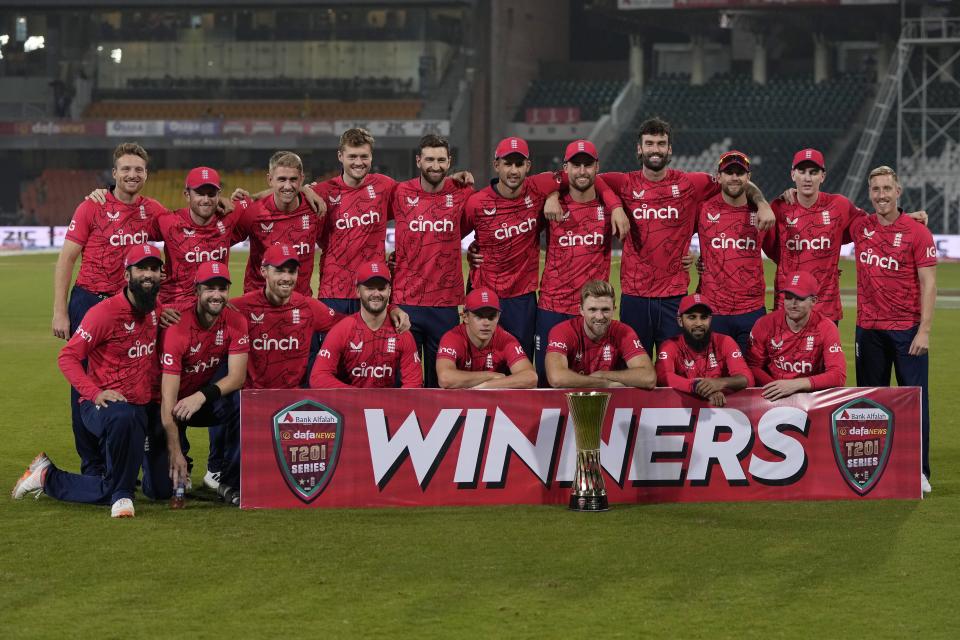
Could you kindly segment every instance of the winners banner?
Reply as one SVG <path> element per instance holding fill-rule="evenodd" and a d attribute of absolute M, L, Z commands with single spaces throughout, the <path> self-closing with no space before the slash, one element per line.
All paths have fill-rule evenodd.
<path fill-rule="evenodd" d="M 302 508 L 522 504 L 567 505 L 575 472 L 576 448 L 564 390 L 496 391 L 387 389 L 351 390 L 251 390 L 241 392 L 242 508 Z M 610 503 L 643 503 L 716 501 L 920 498 L 920 388 L 840 388 L 795 396 L 775 403 L 764 400 L 756 388 L 729 395 L 727 407 L 713 408 L 691 396 L 668 389 L 613 389 L 602 427 L 600 457 Z"/>

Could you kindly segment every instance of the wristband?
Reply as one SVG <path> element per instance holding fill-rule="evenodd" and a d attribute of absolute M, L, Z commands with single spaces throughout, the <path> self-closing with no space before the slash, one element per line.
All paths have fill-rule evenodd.
<path fill-rule="evenodd" d="M 200 391 L 204 396 L 207 403 L 220 399 L 222 392 L 218 385 L 214 384 L 208 384 L 201 388 Z"/>

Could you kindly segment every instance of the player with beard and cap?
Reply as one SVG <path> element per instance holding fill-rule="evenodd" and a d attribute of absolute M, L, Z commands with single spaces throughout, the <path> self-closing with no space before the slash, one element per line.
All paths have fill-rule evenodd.
<path fill-rule="evenodd" d="M 612 232 L 610 213 L 598 198 L 595 185 L 600 163 L 595 145 L 588 140 L 575 140 L 567 146 L 564 156 L 564 167 L 569 183 L 569 191 L 561 196 L 560 204 L 565 214 L 562 220 L 550 220 L 547 224 L 547 244 L 545 262 L 540 284 L 535 333 L 535 364 L 541 386 L 548 386 L 544 364 L 549 332 L 556 325 L 579 315 L 580 290 L 589 280 L 609 280 L 612 245 Z"/>
<path fill-rule="evenodd" d="M 473 289 L 467 296 L 464 307 L 463 323 L 447 332 L 440 341 L 436 366 L 441 388 L 464 388 L 483 389 L 506 388 L 534 388 L 537 384 L 537 376 L 528 358 L 516 339 L 499 326 L 500 307 L 498 298 L 492 290 L 485 288 Z"/>
<path fill-rule="evenodd" d="M 784 287 L 784 306 L 760 318 L 755 325 L 750 337 L 751 342 L 747 360 L 757 384 L 763 386 L 762 396 L 772 402 L 800 392 L 814 391 L 846 385 L 846 364 L 836 324 L 814 309 L 819 284 L 809 272 L 795 272 L 787 277 Z"/>
<path fill-rule="evenodd" d="M 546 371 L 551 387 L 633 387 L 651 389 L 655 386 L 656 376 L 653 366 L 640 341 L 629 326 L 613 319 L 615 307 L 615 294 L 611 285 L 603 281 L 590 281 L 581 290 L 581 316 L 557 324 L 550 332 L 546 357 Z"/>
<path fill-rule="evenodd" d="M 765 297 L 766 289 L 761 248 L 771 234 L 758 230 L 757 214 L 747 206 L 746 186 L 751 178 L 749 157 L 739 151 L 730 151 L 721 155 L 718 164 L 717 180 L 721 192 L 701 203 L 696 224 L 700 242 L 700 266 L 701 273 L 698 290 L 710 303 L 713 313 L 711 322 L 714 331 L 732 337 L 744 353 L 749 346 L 749 334 L 756 320 L 765 314 Z"/>
<path fill-rule="evenodd" d="M 656 370 L 659 385 L 696 395 L 709 401 L 712 406 L 725 406 L 727 393 L 738 391 L 754 384 L 754 378 L 736 342 L 731 337 L 711 331 L 712 309 L 705 296 L 693 294 L 683 297 L 680 303 L 678 321 L 682 333 L 664 342 L 658 352 Z"/>
<path fill-rule="evenodd" d="M 462 222 L 465 201 L 474 191 L 447 176 L 452 162 L 448 141 L 440 136 L 429 134 L 420 139 L 416 162 L 421 176 L 395 185 L 389 208 L 396 222 L 393 278 L 391 299 L 410 315 L 412 334 L 422 355 L 425 387 L 437 387 L 436 361 L 438 345 L 444 334 L 459 324 L 458 306 L 463 303 L 464 293 L 461 252 Z"/>
<path fill-rule="evenodd" d="M 629 173 L 605 173 L 601 176 L 617 194 L 629 215 L 614 211 L 614 226 L 629 225 L 630 232 L 624 244 L 621 268 L 621 319 L 635 330 L 647 351 L 679 332 L 676 317 L 681 297 L 688 293 L 690 279 L 688 269 L 693 260 L 689 250 L 700 203 L 716 194 L 720 189 L 710 174 L 669 169 L 672 156 L 672 133 L 668 123 L 658 118 L 651 118 L 640 125 L 636 152 L 643 168 Z M 751 183 L 746 183 L 747 200 L 757 209 L 759 230 L 767 230 L 774 222 L 773 213 L 759 189 Z"/>
<path fill-rule="evenodd" d="M 246 321 L 239 311 L 227 307 L 230 283 L 228 266 L 219 262 L 205 262 L 200 265 L 194 277 L 195 299 L 193 310 L 184 313 L 179 322 L 164 331 L 161 340 L 161 428 L 148 435 L 150 443 L 144 462 L 144 488 L 159 498 L 169 497 L 178 485 L 187 483 L 189 476 L 186 441 L 183 437 L 187 426 L 223 428 L 225 444 L 224 467 L 218 470 L 218 480 L 231 487 L 239 486 L 239 390 L 246 379 L 249 343 Z"/>
<path fill-rule="evenodd" d="M 58 362 L 65 377 L 80 394 L 80 411 L 84 426 L 100 445 L 105 467 L 103 474 L 98 476 L 73 474 L 58 469 L 44 453 L 38 454 L 14 488 L 12 496 L 18 500 L 28 493 L 42 492 L 59 500 L 84 503 L 112 505 L 111 517 L 134 517 L 133 495 L 144 452 L 145 435 L 158 415 L 156 405 L 152 401 L 159 368 L 156 347 L 160 310 L 156 302 L 161 282 L 162 262 L 160 250 L 145 244 L 131 247 L 125 252 L 124 275 L 127 286 L 119 293 L 94 306 L 84 317 L 80 325 L 60 354 Z"/>
<path fill-rule="evenodd" d="M 384 262 L 371 262 L 361 266 L 356 275 L 356 290 L 361 307 L 360 311 L 340 321 L 326 336 L 313 367 L 310 377 L 310 387 L 322 389 L 335 388 L 393 388 L 398 375 L 402 388 L 421 388 L 423 383 L 421 364 L 415 342 L 410 332 L 399 332 L 388 312 L 391 289 L 391 276 L 388 268 Z"/>

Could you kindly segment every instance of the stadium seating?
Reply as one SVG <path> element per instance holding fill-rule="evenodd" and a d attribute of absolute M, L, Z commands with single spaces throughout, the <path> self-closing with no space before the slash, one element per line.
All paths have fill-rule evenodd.
<path fill-rule="evenodd" d="M 21 194 L 21 207 L 23 211 L 32 213 L 37 225 L 64 225 L 68 224 L 78 203 L 93 189 L 104 185 L 104 176 L 99 172 L 90 170 L 46 169 L 38 178 L 24 185 Z"/>
<path fill-rule="evenodd" d="M 622 81 L 545 80 L 540 79 L 532 81 L 516 116 L 516 121 L 525 121 L 526 108 L 545 107 L 579 107 L 582 121 L 595 121 L 602 115 L 609 112 L 611 105 L 624 86 Z"/>
<path fill-rule="evenodd" d="M 420 100 L 376 100 L 349 102 L 301 100 L 295 101 L 202 101 L 190 100 L 146 101 L 112 100 L 91 103 L 86 112 L 85 117 L 103 119 L 193 119 L 216 118 L 239 119 L 313 119 L 324 120 L 347 119 L 416 119 L 423 105 Z"/>

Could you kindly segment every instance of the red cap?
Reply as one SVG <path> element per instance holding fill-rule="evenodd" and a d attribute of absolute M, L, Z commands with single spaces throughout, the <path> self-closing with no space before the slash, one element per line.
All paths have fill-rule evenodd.
<path fill-rule="evenodd" d="M 804 162 L 811 162 L 823 170 L 825 170 L 825 163 L 823 155 L 819 150 L 808 148 L 796 152 L 793 158 L 792 168 L 796 168 L 800 164 Z"/>
<path fill-rule="evenodd" d="M 564 162 L 568 162 L 575 156 L 579 154 L 586 154 L 595 160 L 599 159 L 597 150 L 594 144 L 587 140 L 580 139 L 572 142 L 566 147 L 564 158 Z"/>
<path fill-rule="evenodd" d="M 467 311 L 477 311 L 481 309 L 488 308 L 500 311 L 500 302 L 498 297 L 491 289 L 484 287 L 472 290 L 466 297 L 464 308 Z"/>
<path fill-rule="evenodd" d="M 231 283 L 229 271 L 226 265 L 220 262 L 214 261 L 209 261 L 200 264 L 195 275 L 194 284 L 202 284 L 210 281 L 219 279 Z"/>
<path fill-rule="evenodd" d="M 712 314 L 712 309 L 706 298 L 701 294 L 697 293 L 697 294 L 686 295 L 681 299 L 678 312 L 678 315 L 682 315 L 688 312 L 693 308 L 699 306 L 705 307 L 710 314 Z"/>
<path fill-rule="evenodd" d="M 748 156 L 742 152 L 734 150 L 731 150 L 721 155 L 718 164 L 718 171 L 722 172 L 726 168 L 730 166 L 740 166 L 747 172 L 751 171 L 751 165 Z"/>
<path fill-rule="evenodd" d="M 152 245 L 144 244 L 131 246 L 127 251 L 125 255 L 124 268 L 137 265 L 148 259 L 154 259 L 163 262 L 162 254 L 160 250 Z"/>
<path fill-rule="evenodd" d="M 526 141 L 517 137 L 511 137 L 501 140 L 498 144 L 495 151 L 495 159 L 502 158 L 512 154 L 520 154 L 525 158 L 529 158 L 529 148 Z"/>
<path fill-rule="evenodd" d="M 390 282 L 392 278 L 390 271 L 386 264 L 382 262 L 377 261 L 364 263 L 359 267 L 356 276 L 356 284 L 363 284 L 373 279 L 379 278 L 384 280 Z"/>
<path fill-rule="evenodd" d="M 222 188 L 218 172 L 211 168 L 201 166 L 193 169 L 187 174 L 186 183 L 186 187 L 190 189 L 198 189 L 200 186 L 209 185 L 215 186 L 218 190 Z"/>
<path fill-rule="evenodd" d="M 786 284 L 782 287 L 782 291 L 791 293 L 799 297 L 804 298 L 817 294 L 819 290 L 817 279 L 811 273 L 804 271 L 799 271 L 788 274 L 786 280 Z"/>
<path fill-rule="evenodd" d="M 262 262 L 263 266 L 268 266 L 279 267 L 291 261 L 295 262 L 299 265 L 299 258 L 296 250 L 287 244 L 274 244 L 265 251 Z"/>

